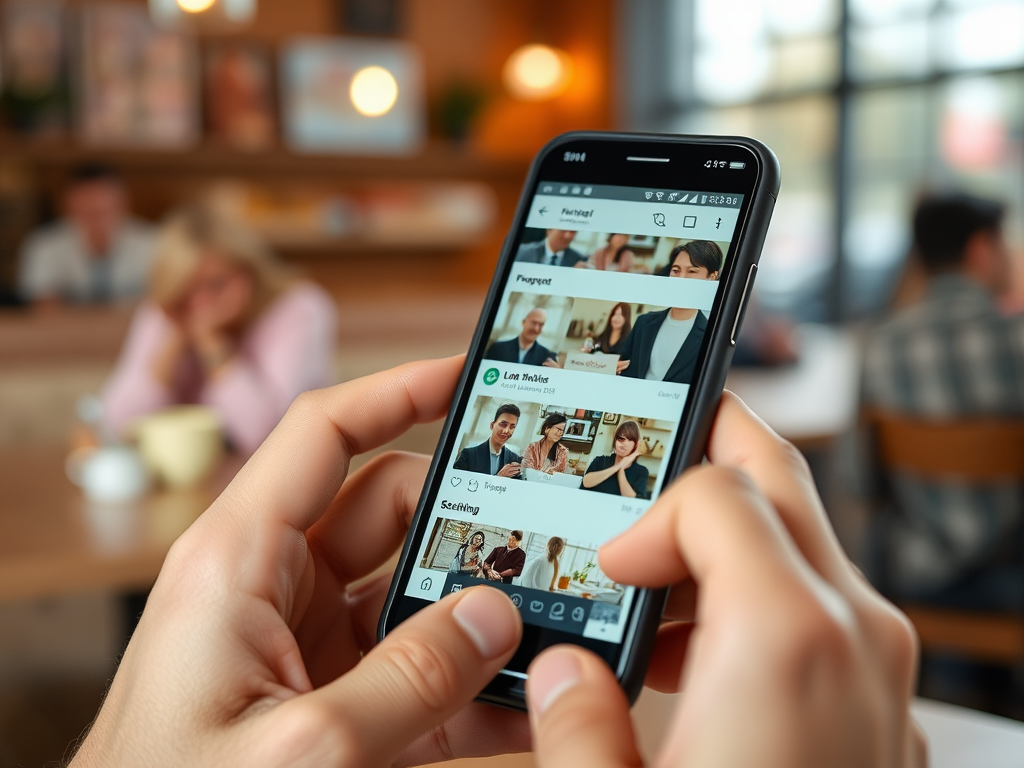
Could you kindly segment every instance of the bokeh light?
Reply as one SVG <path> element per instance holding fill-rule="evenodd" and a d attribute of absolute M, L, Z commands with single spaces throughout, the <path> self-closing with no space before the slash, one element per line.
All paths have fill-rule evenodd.
<path fill-rule="evenodd" d="M 350 87 L 350 98 L 357 111 L 366 116 L 373 117 L 382 115 L 390 111 L 397 101 L 398 93 L 398 85 L 396 79 L 388 70 L 378 66 L 369 66 L 358 71 L 353 78 Z"/>
<path fill-rule="evenodd" d="M 507 89 L 516 97 L 527 100 L 539 100 L 553 97 L 564 91 L 568 84 L 571 73 L 571 61 L 566 53 L 545 45 L 531 44 L 517 49 L 509 58 L 504 67 L 504 78 Z"/>
<path fill-rule="evenodd" d="M 184 11 L 190 13 L 200 13 L 209 9 L 217 0 L 176 0 L 179 7 Z"/>

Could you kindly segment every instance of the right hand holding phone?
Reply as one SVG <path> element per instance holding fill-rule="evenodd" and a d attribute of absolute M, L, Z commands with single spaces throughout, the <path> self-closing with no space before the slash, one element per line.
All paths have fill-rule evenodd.
<path fill-rule="evenodd" d="M 689 470 L 632 529 L 600 549 L 600 568 L 617 582 L 657 588 L 675 584 L 659 633 L 646 683 L 662 691 L 674 691 L 687 683 L 659 758 L 658 765 L 751 765 L 793 768 L 861 766 L 909 767 L 926 765 L 924 740 L 908 712 L 918 657 L 915 638 L 907 619 L 876 593 L 846 558 L 834 536 L 804 460 L 791 445 L 776 436 L 734 396 L 726 392 L 718 412 L 708 452 L 712 465 Z M 570 765 L 641 765 L 625 696 L 604 662 L 578 647 L 560 646 L 542 653 L 530 667 L 527 688 L 537 764 L 543 768 Z"/>

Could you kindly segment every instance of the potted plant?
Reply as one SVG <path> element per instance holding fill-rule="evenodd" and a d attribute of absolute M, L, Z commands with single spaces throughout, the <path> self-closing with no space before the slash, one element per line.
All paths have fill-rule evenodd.
<path fill-rule="evenodd" d="M 574 571 L 572 575 L 573 580 L 577 581 L 582 584 L 585 583 L 589 575 L 591 569 L 595 567 L 597 564 L 591 561 L 586 563 L 582 569 Z"/>

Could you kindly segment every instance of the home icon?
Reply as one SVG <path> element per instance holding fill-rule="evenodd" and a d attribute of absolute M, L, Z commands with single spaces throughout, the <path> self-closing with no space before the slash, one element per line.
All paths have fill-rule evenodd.
<path fill-rule="evenodd" d="M 423 579 L 421 583 L 421 590 L 426 591 L 431 589 L 432 585 L 432 578 L 428 577 Z"/>

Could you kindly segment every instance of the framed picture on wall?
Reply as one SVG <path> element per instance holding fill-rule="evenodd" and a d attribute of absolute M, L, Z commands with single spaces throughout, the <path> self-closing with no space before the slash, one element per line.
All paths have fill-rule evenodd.
<path fill-rule="evenodd" d="M 274 127 L 272 73 L 270 55 L 266 48 L 252 43 L 231 42 L 211 45 L 205 50 L 203 75 L 205 113 L 209 135 L 241 149 L 259 149 L 267 147 L 273 141 Z"/>
<path fill-rule="evenodd" d="M 602 419 L 602 423 L 608 425 L 616 425 L 619 423 L 621 416 L 620 414 L 605 412 Z"/>
<path fill-rule="evenodd" d="M 192 38 L 181 33 L 156 27 L 143 4 L 86 4 L 81 9 L 78 94 L 78 129 L 83 141 L 90 144 L 179 148 L 194 144 L 200 138 L 199 95 L 196 46 Z"/>
<path fill-rule="evenodd" d="M 42 0 L 21 0 L 0 5 L 0 112 L 7 127 L 19 133 L 41 136 L 60 134 L 68 127 L 69 91 L 66 73 L 67 40 L 64 11 L 59 3 Z"/>
<path fill-rule="evenodd" d="M 366 40 L 354 38 L 298 38 L 283 48 L 280 59 L 283 134 L 291 149 L 303 152 L 330 152 L 356 154 L 409 154 L 418 150 L 424 138 L 425 122 L 422 89 L 422 64 L 418 51 L 407 43 L 389 40 Z"/>

